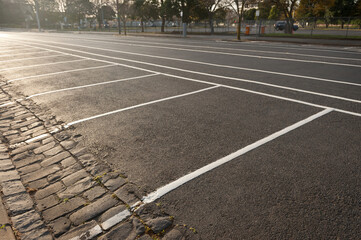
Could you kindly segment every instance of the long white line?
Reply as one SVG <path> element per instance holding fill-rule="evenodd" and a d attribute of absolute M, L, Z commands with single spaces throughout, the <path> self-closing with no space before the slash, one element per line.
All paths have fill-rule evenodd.
<path fill-rule="evenodd" d="M 212 74 L 201 72 L 183 69 L 177 68 L 151 63 L 132 60 L 116 57 L 109 56 L 82 51 L 80 50 L 73 50 L 71 51 L 83 53 L 90 55 L 98 56 L 103 57 L 120 60 L 137 63 L 164 68 L 174 70 L 190 73 L 218 78 L 226 79 L 231 80 L 250 83 L 271 87 L 283 89 L 300 92 L 315 95 L 331 98 L 352 102 L 361 103 L 361 100 L 354 99 L 337 96 L 328 94 L 325 94 L 317 92 L 304 90 L 295 88 L 287 87 L 280 85 L 266 83 L 252 80 L 236 78 L 232 77 L 228 77 L 221 75 Z M 51 46 L 55 48 L 70 50 L 69 49 L 55 46 Z M 47 48 L 37 47 L 40 49 L 45 49 Z M 48 46 L 50 45 L 42 44 Z"/>
<path fill-rule="evenodd" d="M 195 91 L 190 92 L 182 94 L 164 98 L 155 100 L 148 102 L 132 106 L 108 112 L 90 117 L 81 119 L 76 121 L 74 121 L 65 125 L 64 127 L 67 128 L 73 125 L 83 122 L 91 120 L 102 117 L 121 112 L 137 108 L 153 104 L 157 103 L 174 99 L 183 97 L 199 93 L 213 89 L 220 87 L 217 85 L 215 86 L 214 86 L 202 89 Z"/>
<path fill-rule="evenodd" d="M 234 69 L 248 71 L 264 73 L 269 74 L 273 74 L 283 76 L 288 76 L 313 80 L 320 81 L 330 82 L 338 84 L 343 84 L 357 86 L 361 86 L 361 84 L 349 82 L 333 80 L 329 79 L 315 77 L 284 73 L 264 70 L 248 68 L 233 66 L 203 62 L 191 60 L 159 56 L 142 54 L 136 53 L 132 53 L 121 51 L 95 47 L 85 46 L 74 44 L 59 43 L 55 42 L 51 42 L 51 43 L 63 45 L 73 46 L 93 49 L 114 52 L 123 53 L 149 57 L 162 59 L 176 61 L 191 63 L 217 67 L 224 68 Z M 114 58 L 120 60 L 138 62 L 134 60 L 120 58 Z M 61 47 L 46 44 L 42 44 L 44 45 L 62 49 L 65 49 Z M 78 50 L 71 50 L 73 51 L 85 53 L 84 51 Z M 100 54 L 86 53 L 89 54 L 98 56 Z M 32 41 L 45 42 L 40 40 L 34 40 Z M 109 58 L 113 58 L 115 57 L 106 56 Z"/>
<path fill-rule="evenodd" d="M 73 90 L 91 87 L 102 85 L 126 81 L 138 79 L 145 78 L 158 75 L 160 74 L 149 74 L 147 75 L 133 77 L 122 79 L 108 81 L 97 83 L 85 85 L 74 87 L 66 88 L 55 90 L 39 93 L 31 95 L 25 98 L 26 99 L 28 99 L 40 96 L 49 94 L 56 93 Z"/>
<path fill-rule="evenodd" d="M 160 188 L 144 197 L 141 201 L 145 204 L 150 203 L 158 199 L 168 193 L 188 182 L 216 168 L 259 147 L 269 142 L 310 122 L 333 111 L 333 109 L 326 109 L 292 125 L 272 134 L 249 145 L 216 161 L 209 164 L 176 180 Z"/>
<path fill-rule="evenodd" d="M 225 49 L 233 51 L 237 49 L 221 48 L 211 47 L 207 46 L 185 45 L 172 44 L 178 46 L 187 47 L 189 48 L 181 48 L 171 47 L 159 46 L 130 43 L 112 42 L 110 40 L 109 44 L 119 44 L 131 46 L 145 47 L 152 48 L 167 49 L 181 51 L 195 52 L 215 54 L 234 56 L 238 56 L 256 58 L 260 58 L 280 60 L 289 61 L 302 62 L 315 63 L 335 65 L 348 66 L 357 67 L 361 67 L 361 65 L 348 64 L 344 63 L 325 62 L 323 61 L 307 60 L 288 58 L 273 57 L 258 55 L 249 55 L 236 53 L 232 53 L 215 51 L 210 51 L 195 49 L 191 49 L 188 47 L 194 47 L 214 49 Z M 305 54 L 301 54 L 284 52 L 283 53 L 271 51 L 252 50 L 242 49 L 242 51 L 255 52 L 275 54 L 279 54 L 294 56 L 302 56 L 307 57 L 335 59 L 355 61 L 361 61 L 361 59 L 351 58 L 344 58 L 328 56 L 321 56 Z M 81 39 L 84 41 L 99 41 L 97 40 Z M 76 38 L 79 39 L 81 38 Z"/>
<path fill-rule="evenodd" d="M 12 52 L 21 50 L 26 49 L 25 47 L 21 47 L 21 48 L 6 50 L 4 51 L 0 50 L 0 53 L 2 53 Z M 3 55 L 0 54 L 0 55 L 1 56 Z"/>
<path fill-rule="evenodd" d="M 44 58 L 48 58 L 62 56 L 65 54 L 54 54 L 56 55 L 42 56 L 35 57 L 23 58 L 17 59 L 5 60 L 1 60 L 0 62 L 11 62 L 22 61 L 31 60 Z"/>
<path fill-rule="evenodd" d="M 54 65 L 58 64 L 71 63 L 83 61 L 88 60 L 87 59 L 82 59 L 84 58 L 80 59 L 72 60 L 61 61 L 57 62 L 47 63 L 32 65 L 23 66 L 15 67 L 0 69 L 0 72 L 7 71 L 23 69 L 38 67 Z"/>
<path fill-rule="evenodd" d="M 349 58 L 341 57 L 327 56 L 323 56 L 308 54 L 294 53 L 290 52 L 268 51 L 262 50 L 246 49 L 219 47 L 208 46 L 194 45 L 179 44 L 169 43 L 159 43 L 153 42 L 144 44 L 144 42 L 119 39 L 115 40 L 106 42 L 109 44 L 113 44 L 133 46 L 148 47 L 153 48 L 170 49 L 182 51 L 199 51 L 196 49 L 188 49 L 191 48 L 201 48 L 205 49 L 226 50 L 233 51 L 252 52 L 265 53 L 281 55 L 299 56 L 308 57 L 320 58 L 331 59 L 347 60 L 356 61 L 361 61 L 361 58 Z M 84 41 L 99 42 L 104 42 L 104 39 L 94 38 L 85 38 L 61 36 L 61 38 L 72 39 L 76 39 Z M 220 54 L 233 55 L 232 53 L 215 51 L 209 53 Z M 165 47 L 165 45 L 183 47 L 181 48 Z M 44 36 L 47 37 L 54 37 L 52 36 Z M 204 52 L 201 49 L 200 52 Z M 139 43 L 141 44 L 134 44 Z"/>
<path fill-rule="evenodd" d="M 45 51 L 39 52 L 40 51 L 35 51 L 33 52 L 28 52 L 24 53 L 14 54 L 0 55 L 0 57 L 10 57 L 14 56 L 23 55 L 21 56 L 26 55 L 40 53 L 45 53 L 49 51 Z"/>
<path fill-rule="evenodd" d="M 114 66 L 116 66 L 116 64 L 108 64 L 110 65 L 105 65 L 101 66 L 91 67 L 76 69 L 69 70 L 56 72 L 44 74 L 28 76 L 29 77 L 23 77 L 9 80 L 7 83 L 11 83 L 11 82 L 23 80 L 27 79 L 43 77 L 56 75 L 73 72 L 89 70 L 103 68 Z"/>
<path fill-rule="evenodd" d="M 163 73 L 146 69 L 132 66 L 123 64 L 119 64 L 114 62 L 97 59 L 93 58 L 93 60 L 97 60 L 101 62 L 109 63 L 121 66 L 123 66 L 143 71 L 147 71 L 151 73 L 161 74 L 166 76 L 173 77 L 190 81 L 208 84 L 213 85 L 217 85 L 228 88 L 246 92 L 260 95 L 278 99 L 293 102 L 311 106 L 316 107 L 325 108 L 329 108 L 329 106 L 326 106 L 298 100 L 265 93 L 251 90 L 242 88 L 235 87 L 227 85 L 222 84 L 218 84 L 211 82 L 183 77 L 175 75 Z M 334 110 L 340 112 L 360 117 L 361 115 L 360 113 L 353 112 L 344 110 L 342 109 L 334 108 Z M 87 54 L 94 55 L 95 55 L 108 58 L 114 58 L 116 57 L 109 57 L 105 55 L 96 54 L 90 53 Z M 142 64 L 146 64 L 154 66 L 155 64 L 148 63 L 144 63 Z M 48 50 L 50 51 L 62 53 L 60 51 L 52 50 Z M 62 49 L 71 50 L 66 48 L 56 47 Z M 166 66 L 156 65 L 158 67 L 164 67 Z M 45 48 L 39 47 L 34 47 L 37 48 L 43 49 Z M 81 57 L 80 55 L 72 55 L 75 56 Z M 72 50 L 74 51 L 78 52 L 78 50 Z M 85 53 L 87 52 L 79 51 L 81 52 Z M 140 61 L 135 61 L 138 62 Z"/>

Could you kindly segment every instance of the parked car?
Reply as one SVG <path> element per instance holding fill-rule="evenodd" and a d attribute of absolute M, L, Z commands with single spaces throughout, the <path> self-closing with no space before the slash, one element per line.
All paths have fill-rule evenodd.
<path fill-rule="evenodd" d="M 287 22 L 285 21 L 277 21 L 274 25 L 275 30 L 278 31 L 283 31 L 285 29 Z M 299 27 L 297 26 L 299 25 L 293 24 L 293 30 L 296 31 L 297 31 Z"/>

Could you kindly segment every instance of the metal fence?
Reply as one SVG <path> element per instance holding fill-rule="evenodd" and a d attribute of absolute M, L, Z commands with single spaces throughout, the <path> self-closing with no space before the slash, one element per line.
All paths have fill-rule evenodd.
<path fill-rule="evenodd" d="M 308 18 L 294 19 L 294 24 L 298 26 L 297 30 L 293 31 L 294 35 L 315 36 L 326 35 L 340 38 L 361 37 L 361 17 L 359 18 L 345 17 L 347 18 Z M 81 26 L 77 23 L 69 24 L 58 23 L 54 24 L 42 24 L 43 29 L 49 29 L 61 31 L 92 31 L 115 32 L 117 31 L 117 21 L 110 21 L 105 25 L 100 25 L 91 20 L 85 20 Z M 275 24 L 279 21 L 273 20 L 267 20 L 262 19 L 258 20 L 246 20 L 242 21 L 241 31 L 244 35 L 248 27 L 250 35 L 261 34 L 276 35 L 285 33 L 282 29 L 276 29 Z M 139 21 L 128 20 L 126 23 L 126 31 L 129 33 L 138 33 L 142 32 L 151 33 L 161 33 L 161 20 L 145 22 L 142 27 Z M 225 20 L 216 20 L 214 23 L 214 34 L 232 34 L 236 32 L 237 24 L 234 19 L 229 19 Z M 208 21 L 189 22 L 187 30 L 189 34 L 209 34 L 212 32 Z M 166 33 L 181 34 L 182 30 L 182 24 L 180 19 L 169 22 L 166 22 L 164 30 Z M 18 27 L 26 28 L 37 28 L 35 21 Z M 124 33 L 124 27 L 122 22 L 121 27 L 122 32 Z M 15 27 L 1 25 L 0 27 Z"/>

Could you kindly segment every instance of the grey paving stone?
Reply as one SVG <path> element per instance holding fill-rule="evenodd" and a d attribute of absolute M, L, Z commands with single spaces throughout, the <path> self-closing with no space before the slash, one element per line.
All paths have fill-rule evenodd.
<path fill-rule="evenodd" d="M 39 154 L 50 149 L 54 147 L 56 143 L 54 142 L 55 141 L 48 143 L 33 150 L 35 154 Z"/>
<path fill-rule="evenodd" d="M 34 143 L 30 144 L 20 147 L 16 149 L 11 152 L 11 156 L 13 156 L 20 153 L 30 150 L 40 147 L 42 145 L 39 143 Z"/>
<path fill-rule="evenodd" d="M 78 171 L 82 169 L 82 166 L 79 164 L 77 163 L 69 167 L 55 173 L 48 176 L 47 178 L 50 183 L 58 181 Z"/>
<path fill-rule="evenodd" d="M 14 135 L 9 135 L 5 137 L 9 142 L 22 136 L 19 134 L 12 134 Z"/>
<path fill-rule="evenodd" d="M 61 146 L 57 146 L 53 148 L 42 153 L 46 156 L 53 156 L 63 151 L 64 151 L 62 147 Z"/>
<path fill-rule="evenodd" d="M 21 160 L 19 159 L 14 161 L 14 165 L 18 168 L 20 168 L 30 164 L 38 162 L 44 159 L 44 156 L 40 155 L 32 155 L 28 154 L 21 159 Z"/>
<path fill-rule="evenodd" d="M 62 141 L 60 144 L 67 150 L 69 150 L 73 148 L 77 145 L 77 142 L 76 142 L 72 140 L 65 140 L 67 141 Z"/>
<path fill-rule="evenodd" d="M 76 163 L 77 162 L 73 157 L 69 157 L 61 161 L 61 164 L 63 168 L 66 168 Z"/>
<path fill-rule="evenodd" d="M 62 234 L 66 232 L 70 229 L 71 223 L 71 222 L 68 218 L 62 217 L 59 218 L 53 222 L 49 224 L 52 229 L 53 229 L 53 234 L 54 232 L 55 237 L 59 237 Z"/>
<path fill-rule="evenodd" d="M 41 144 L 46 144 L 51 142 L 55 140 L 54 139 L 51 135 L 50 137 L 46 138 L 41 141 L 43 143 Z"/>
<path fill-rule="evenodd" d="M 95 165 L 96 161 L 94 156 L 91 154 L 85 154 L 77 158 L 79 159 L 79 160 L 85 167 Z"/>
<path fill-rule="evenodd" d="M 100 197 L 104 194 L 106 193 L 106 191 L 103 187 L 99 186 L 96 186 L 92 188 L 85 192 L 83 195 L 85 197 L 90 201 L 92 201 Z"/>
<path fill-rule="evenodd" d="M 14 139 L 11 139 L 9 142 L 11 145 L 19 143 L 24 142 L 32 137 L 28 136 L 20 136 L 22 137 L 18 137 Z"/>
<path fill-rule="evenodd" d="M 9 159 L 9 154 L 7 153 L 0 153 L 0 158 L 1 160 L 5 159 Z M 4 150 L 6 151 L 7 149 L 5 146 Z"/>
<path fill-rule="evenodd" d="M 171 231 L 166 234 L 163 238 L 163 240 L 185 240 L 184 234 L 180 231 L 177 229 L 172 229 Z"/>
<path fill-rule="evenodd" d="M 80 147 L 78 146 L 70 150 L 70 151 L 74 156 L 79 157 L 79 156 L 87 153 L 87 152 L 86 148 Z"/>
<path fill-rule="evenodd" d="M 39 200 L 44 198 L 64 189 L 65 189 L 65 187 L 61 182 L 57 182 L 55 183 L 50 185 L 45 188 L 40 190 L 35 193 L 35 199 Z"/>
<path fill-rule="evenodd" d="M 104 183 L 104 186 L 111 191 L 113 191 L 117 189 L 125 184 L 126 184 L 126 180 L 124 178 L 118 177 L 119 178 L 111 179 L 110 179 Z"/>
<path fill-rule="evenodd" d="M 29 129 L 31 129 L 38 126 L 42 125 L 42 122 L 38 121 L 39 122 L 35 122 L 29 125 L 28 126 Z"/>
<path fill-rule="evenodd" d="M 4 204 L 2 204 L 2 199 L 0 195 L 0 198 L 0 223 L 3 224 L 9 224 L 10 222 L 10 220 L 9 220 L 7 212 L 5 208 Z"/>
<path fill-rule="evenodd" d="M 2 160 L 4 159 L 0 160 L 0 171 L 6 171 L 14 169 L 14 167 L 11 161 L 12 160 Z"/>
<path fill-rule="evenodd" d="M 15 216 L 11 218 L 13 225 L 17 230 L 23 233 L 23 232 L 27 232 L 32 230 L 36 228 L 39 228 L 43 226 L 43 222 L 42 222 L 39 214 L 33 210 L 31 210 L 22 214 Z"/>
<path fill-rule="evenodd" d="M 110 168 L 103 164 L 96 164 L 98 163 L 94 160 L 92 160 L 87 163 L 86 171 L 87 170 L 91 175 L 95 176 L 99 175 L 103 176 L 106 173 L 110 172 Z M 84 166 L 84 163 L 83 164 Z"/>
<path fill-rule="evenodd" d="M 142 206 L 135 210 L 135 212 L 139 217 L 145 221 L 146 221 L 160 217 L 165 217 L 165 215 L 157 205 L 153 202 L 154 203 L 149 203 Z"/>
<path fill-rule="evenodd" d="M 130 240 L 134 240 L 136 237 L 135 233 L 133 233 L 133 225 L 129 222 L 125 222 L 115 227 L 110 231 L 106 234 L 98 238 L 98 240 L 110 240 L 119 239 Z"/>
<path fill-rule="evenodd" d="M 36 200 L 37 206 L 37 208 L 41 211 L 42 211 L 49 208 L 54 206 L 60 203 L 61 200 L 54 194 L 40 200 Z"/>
<path fill-rule="evenodd" d="M 47 229 L 43 228 L 41 229 L 35 229 L 29 232 L 22 234 L 22 240 L 51 240 L 53 239 L 51 235 Z"/>
<path fill-rule="evenodd" d="M 121 200 L 131 206 L 139 201 L 140 201 L 141 197 L 137 187 L 133 184 L 128 183 L 120 188 L 114 192 Z"/>
<path fill-rule="evenodd" d="M 15 134 L 18 134 L 20 132 L 17 130 L 11 130 L 9 131 L 3 132 L 2 134 L 3 136 L 7 136 Z"/>
<path fill-rule="evenodd" d="M 35 164 L 28 165 L 24 167 L 18 169 L 18 172 L 22 175 L 30 173 L 40 169 L 41 167 L 39 163 L 35 163 Z"/>
<path fill-rule="evenodd" d="M 70 215 L 69 219 L 76 225 L 78 225 L 97 216 L 110 208 L 114 206 L 118 203 L 118 200 L 109 195 L 107 195 L 93 203 L 81 209 Z"/>
<path fill-rule="evenodd" d="M 17 171 L 15 170 L 11 170 L 13 171 L 0 172 L 0 183 L 5 181 L 18 180 L 20 179 L 20 177 Z"/>
<path fill-rule="evenodd" d="M 43 132 L 44 128 L 43 126 L 39 126 L 39 127 L 34 128 L 22 133 L 21 132 L 21 136 L 26 136 L 31 135 L 38 132 Z"/>
<path fill-rule="evenodd" d="M 15 215 L 20 214 L 32 209 L 33 207 L 33 202 L 29 195 L 24 193 L 20 194 L 19 194 L 5 198 L 4 199 L 8 208 L 12 215 Z"/>
<path fill-rule="evenodd" d="M 34 189 L 40 189 L 44 188 L 49 185 L 49 184 L 46 178 L 42 178 L 42 179 L 37 180 L 30 183 L 28 183 L 28 187 Z"/>
<path fill-rule="evenodd" d="M 26 151 L 27 152 L 23 152 L 18 154 L 12 157 L 14 158 L 11 158 L 15 161 L 19 161 L 26 158 L 31 157 L 32 155 L 30 152 Z"/>
<path fill-rule="evenodd" d="M 90 235 L 89 230 L 90 230 L 97 226 L 97 224 L 94 220 L 89 222 L 88 222 L 81 225 L 77 227 L 72 229 L 65 234 L 61 236 L 58 240 L 68 240 L 76 237 L 80 237 L 77 239 L 83 240 L 87 240 L 92 239 L 95 237 Z"/>
<path fill-rule="evenodd" d="M 70 198 L 83 192 L 89 189 L 95 185 L 95 183 L 91 178 L 87 177 L 75 183 L 71 186 L 70 186 L 63 191 L 57 194 L 60 198 Z"/>
<path fill-rule="evenodd" d="M 5 182 L 1 183 L 2 191 L 4 195 L 4 196 L 8 196 L 20 193 L 25 193 L 25 189 L 21 181 L 7 181 L 9 182 Z"/>
<path fill-rule="evenodd" d="M 99 222 L 103 223 L 104 222 L 106 221 L 117 214 L 121 212 L 122 212 L 128 208 L 124 205 L 119 205 L 114 207 L 113 207 L 108 210 L 102 214 L 99 218 Z"/>
<path fill-rule="evenodd" d="M 49 165 L 57 163 L 66 158 L 70 156 L 70 154 L 69 153 L 64 151 L 65 152 L 62 152 L 52 157 L 46 159 L 41 162 L 41 165 L 44 167 L 49 166 Z"/>
<path fill-rule="evenodd" d="M 150 227 L 152 231 L 156 234 L 162 232 L 160 231 L 164 230 L 172 225 L 172 221 L 170 217 L 159 217 L 159 218 L 148 220 L 150 221 L 146 221 L 146 225 Z"/>
<path fill-rule="evenodd" d="M 60 170 L 60 167 L 55 165 L 51 165 L 41 169 L 40 169 L 34 172 L 27 174 L 22 177 L 24 181 L 25 182 L 29 182 L 37 180 L 42 178 L 48 175 L 56 172 Z"/>
<path fill-rule="evenodd" d="M 153 238 L 148 235 L 144 235 L 139 238 L 137 239 L 140 240 L 155 240 Z"/>
<path fill-rule="evenodd" d="M 43 212 L 43 218 L 48 221 L 50 221 L 67 214 L 77 209 L 82 206 L 84 206 L 85 202 L 84 200 L 78 197 L 74 197 L 74 198 L 67 200 L 69 201 L 62 202 L 62 203 L 44 211 Z"/>
<path fill-rule="evenodd" d="M 11 124 L 11 127 L 14 129 L 18 129 L 18 128 L 20 129 L 22 127 L 27 126 L 33 123 L 38 121 L 38 119 L 34 118 L 34 119 L 23 121 L 19 123 L 15 124 Z"/>
<path fill-rule="evenodd" d="M 63 178 L 62 180 L 65 185 L 68 186 L 72 185 L 73 183 L 77 182 L 77 181 L 89 176 L 89 174 L 83 169 L 80 170 L 68 176 Z"/>

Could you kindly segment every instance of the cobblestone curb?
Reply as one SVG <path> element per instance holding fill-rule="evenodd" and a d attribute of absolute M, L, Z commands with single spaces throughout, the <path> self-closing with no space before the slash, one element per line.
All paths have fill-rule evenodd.
<path fill-rule="evenodd" d="M 164 212 L 154 203 L 141 205 L 141 195 L 137 186 L 129 182 L 124 175 L 112 170 L 106 163 L 100 161 L 85 148 L 81 147 L 77 138 L 70 130 L 64 131 L 58 131 L 62 126 L 49 111 L 42 110 L 30 100 L 26 100 L 8 105 L 0 108 L 0 131 L 1 135 L 0 152 L 0 181 L 2 198 L 11 221 L 12 228 L 17 238 L 25 240 L 35 239 L 39 240 L 62 239 L 109 239 L 198 239 L 186 225 L 179 226 L 174 224 L 173 218 Z M 11 103 L 13 97 L 19 98 L 17 93 L 11 91 L 10 87 L 4 84 L 1 88 L 0 97 L 0 104 Z M 139 206 L 133 208 L 135 203 Z"/>

